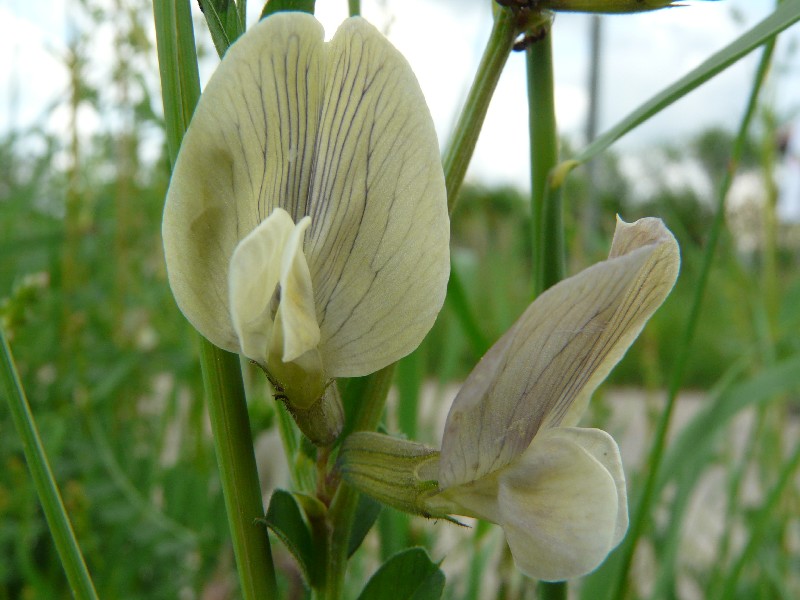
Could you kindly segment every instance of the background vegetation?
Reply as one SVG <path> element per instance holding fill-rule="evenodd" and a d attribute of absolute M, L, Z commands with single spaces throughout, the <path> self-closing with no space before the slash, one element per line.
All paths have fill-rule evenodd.
<path fill-rule="evenodd" d="M 159 95 L 146 84 L 156 70 L 147 3 L 124 3 L 106 12 L 88 2 L 84 4 L 86 24 L 112 19 L 117 33 L 111 80 L 90 84 L 91 63 L 77 35 L 66 58 L 72 81 L 64 100 L 73 124 L 66 140 L 41 129 L 8 132 L 0 142 L 0 309 L 22 379 L 69 513 L 101 598 L 224 598 L 236 596 L 236 577 L 218 474 L 205 411 L 195 335 L 177 310 L 166 282 L 160 238 L 160 218 L 168 177 L 166 150 L 148 151 L 161 124 Z M 792 598 L 800 594 L 800 493 L 796 461 L 800 396 L 800 231 L 775 219 L 778 118 L 762 105 L 740 168 L 761 178 L 763 202 L 728 208 L 728 221 L 710 273 L 710 283 L 684 379 L 687 414 L 674 430 L 659 485 L 657 506 L 636 556 L 629 597 L 712 597 L 732 591 L 740 598 Z M 727 168 L 733 133 L 711 129 L 675 148 L 653 148 L 655 159 L 644 174 L 654 192 L 645 200 L 633 193 L 635 183 L 612 152 L 599 157 L 590 182 L 584 169 L 571 176 L 564 198 L 570 273 L 605 256 L 616 212 L 629 221 L 644 215 L 661 216 L 679 239 L 684 264 L 676 289 L 596 397 L 590 422 L 624 438 L 630 427 L 641 442 L 627 474 L 634 490 L 646 468 L 646 455 L 695 290 L 714 213 L 712 194 Z M 396 376 L 396 396 L 385 416 L 387 429 L 436 444 L 452 389 L 531 300 L 529 200 L 514 189 L 488 189 L 474 185 L 465 188 L 452 222 L 455 280 L 434 330 L 417 352 L 400 363 Z M 418 520 L 385 508 L 353 567 L 364 578 L 384 559 L 411 543 L 424 545 L 448 573 L 447 598 L 485 597 L 487 584 L 498 599 L 531 595 L 490 525 L 462 532 L 446 524 L 423 526 Z M 69 591 L 7 410 L 0 410 L 0 600 L 67 598 Z M 258 374 L 246 371 L 251 415 L 265 490 L 283 483 L 314 450 L 304 447 L 285 465 L 275 432 L 276 408 Z M 275 541 L 276 568 L 285 597 L 304 597 L 294 559 Z M 709 189 L 675 185 L 664 178 L 667 165 L 688 162 L 700 169 Z M 114 115 L 96 136 L 87 140 L 78 129 L 78 112 L 85 106 Z M 693 532 L 699 501 L 722 515 L 717 530 Z M 631 424 L 619 388 L 633 389 L 644 418 Z M 590 196 L 598 208 L 598 231 L 585 226 L 585 206 Z M 602 585 L 603 570 L 580 586 L 586 598 Z M 460 553 L 451 536 L 461 536 L 469 551 Z M 742 246 L 743 235 L 755 238 L 754 245 Z"/>

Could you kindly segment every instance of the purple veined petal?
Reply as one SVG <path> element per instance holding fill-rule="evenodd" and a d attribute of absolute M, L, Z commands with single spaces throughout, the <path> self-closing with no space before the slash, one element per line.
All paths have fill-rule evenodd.
<path fill-rule="evenodd" d="M 328 377 L 363 375 L 383 367 L 413 350 L 431 327 L 443 303 L 449 271 L 449 228 L 444 181 L 433 123 L 418 84 L 406 61 L 377 30 L 360 18 L 348 19 L 329 43 L 325 43 L 323 29 L 312 16 L 300 13 L 281 13 L 260 21 L 231 46 L 204 91 L 182 144 L 167 197 L 162 230 L 170 284 L 181 311 L 200 332 L 218 346 L 239 353 L 242 349 L 231 318 L 228 278 L 231 258 L 237 245 L 278 207 L 286 209 L 295 224 L 311 216 L 302 250 L 310 271 L 316 318 L 320 328 L 319 352 Z"/>
<path fill-rule="evenodd" d="M 631 224 L 619 221 L 609 258 L 557 284 L 541 295 L 487 353 L 468 377 L 454 401 L 447 419 L 443 439 L 439 482 L 442 489 L 474 481 L 508 465 L 525 451 L 541 428 L 576 424 L 590 395 L 634 341 L 646 322 L 668 295 L 677 277 L 680 259 L 677 242 L 659 219 L 643 219 Z"/>

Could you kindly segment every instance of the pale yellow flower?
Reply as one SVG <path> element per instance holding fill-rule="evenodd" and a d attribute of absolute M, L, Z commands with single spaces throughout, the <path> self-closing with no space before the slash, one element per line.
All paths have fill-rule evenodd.
<path fill-rule="evenodd" d="M 453 403 L 446 422 L 438 468 L 438 493 L 423 499 L 424 510 L 432 514 L 452 514 L 476 517 L 501 524 L 518 568 L 531 577 L 546 580 L 562 580 L 581 576 L 595 569 L 624 536 L 628 522 L 626 486 L 618 445 L 605 431 L 576 427 L 593 391 L 616 364 L 669 293 L 678 275 L 680 257 L 674 238 L 659 219 L 643 219 L 629 225 L 619 220 L 609 258 L 559 283 L 541 295 L 487 353 L 469 376 Z"/>
<path fill-rule="evenodd" d="M 180 149 L 168 193 L 163 222 L 164 247 L 170 284 L 181 311 L 206 338 L 223 349 L 241 353 L 264 367 L 291 406 L 306 410 L 320 398 L 332 378 L 367 375 L 412 352 L 430 329 L 443 303 L 449 271 L 449 225 L 443 176 L 434 127 L 421 90 L 407 62 L 380 33 L 360 18 L 347 19 L 327 44 L 320 24 L 310 14 L 280 12 L 261 21 L 230 47 L 202 95 Z"/>

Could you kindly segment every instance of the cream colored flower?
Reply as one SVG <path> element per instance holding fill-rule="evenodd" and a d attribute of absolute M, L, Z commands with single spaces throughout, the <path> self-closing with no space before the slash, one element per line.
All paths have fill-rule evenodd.
<path fill-rule="evenodd" d="M 618 446 L 607 432 L 576 427 L 592 392 L 616 364 L 669 293 L 678 275 L 680 258 L 676 241 L 660 220 L 650 218 L 627 224 L 619 220 L 609 258 L 554 286 L 539 297 L 501 339 L 487 353 L 467 379 L 452 406 L 447 419 L 438 469 L 438 493 L 424 500 L 425 509 L 432 514 L 456 514 L 486 519 L 502 526 L 517 566 L 529 576 L 545 580 L 562 580 L 581 576 L 595 569 L 624 536 L 628 522 L 626 488 Z"/>
<path fill-rule="evenodd" d="M 243 354 L 263 366 L 291 405 L 305 411 L 319 399 L 332 378 L 368 375 L 411 352 L 430 329 L 443 303 L 449 271 L 449 225 L 443 176 L 434 126 L 417 82 L 405 59 L 371 26 L 360 18 L 347 19 L 329 43 L 324 43 L 322 27 L 311 15 L 281 12 L 263 20 L 231 46 L 202 95 L 180 149 L 166 201 L 163 224 L 164 246 L 170 284 L 181 311 L 204 336 L 221 348 Z"/>

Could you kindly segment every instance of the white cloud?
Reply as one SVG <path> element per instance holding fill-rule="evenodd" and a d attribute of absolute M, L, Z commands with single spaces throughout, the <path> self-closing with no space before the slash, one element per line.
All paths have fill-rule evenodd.
<path fill-rule="evenodd" d="M 730 0 L 726 2 L 701 2 L 679 9 L 604 18 L 604 45 L 600 129 L 605 130 L 661 89 L 678 78 L 770 12 L 772 0 Z M 433 114 L 443 147 L 454 125 L 489 34 L 491 21 L 490 0 L 363 0 L 364 16 L 386 33 L 414 67 Z M 11 68 L 0 67 L 0 88 L 7 98 L 15 80 L 20 93 L 15 123 L 28 125 L 40 118 L 48 102 L 67 87 L 67 74 L 58 57 L 48 47 L 63 52 L 66 27 L 63 0 L 51 3 L 36 0 L 15 4 L 13 9 L 0 7 L 0 53 L 14 58 Z M 527 136 L 526 76 L 523 55 L 511 55 L 489 112 L 468 176 L 492 183 L 513 183 L 527 190 L 529 155 Z M 620 149 L 636 150 L 655 140 L 669 141 L 711 125 L 735 126 L 748 93 L 755 58 L 750 57 L 648 122 L 618 143 Z M 562 14 L 557 17 L 554 28 L 557 118 L 562 132 L 580 141 L 587 103 L 589 16 Z M 330 37 L 347 12 L 344 0 L 319 0 L 316 13 Z M 97 76 L 108 71 L 101 65 L 112 61 L 101 45 L 96 45 Z M 212 55 L 202 66 L 201 74 L 207 79 L 217 61 Z M 8 111 L 0 108 L 0 132 L 9 129 Z M 261 4 L 250 0 L 250 23 L 257 19 Z M 208 38 L 207 30 L 201 26 L 195 31 L 200 39 Z M 741 16 L 741 23 L 730 17 L 736 10 Z"/>

